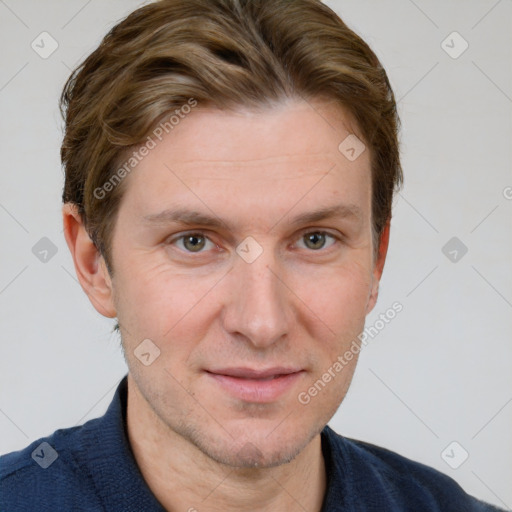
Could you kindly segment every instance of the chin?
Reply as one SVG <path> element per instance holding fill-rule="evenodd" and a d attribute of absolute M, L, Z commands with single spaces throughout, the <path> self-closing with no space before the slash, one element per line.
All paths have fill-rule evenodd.
<path fill-rule="evenodd" d="M 203 429 L 188 429 L 178 433 L 193 444 L 204 454 L 211 459 L 228 467 L 244 469 L 255 468 L 270 468 L 290 463 L 312 440 L 321 431 L 321 427 L 314 429 L 306 429 L 304 425 L 300 431 L 296 426 L 285 428 L 278 436 L 276 431 L 261 430 L 246 428 L 241 436 L 229 434 L 219 426 L 219 431 L 206 433 Z"/>
<path fill-rule="evenodd" d="M 229 449 L 225 450 L 219 449 L 219 446 L 214 447 L 210 445 L 206 446 L 199 444 L 196 445 L 203 453 L 213 460 L 224 465 L 234 468 L 246 469 L 253 468 L 269 468 L 279 466 L 291 462 L 302 450 L 303 446 L 293 446 L 281 447 L 265 446 L 263 449 L 249 441 L 240 448 L 234 445 Z"/>

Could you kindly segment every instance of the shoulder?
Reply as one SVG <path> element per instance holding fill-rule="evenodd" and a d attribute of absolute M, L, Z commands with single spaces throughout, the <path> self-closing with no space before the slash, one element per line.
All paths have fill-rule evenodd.
<path fill-rule="evenodd" d="M 450 477 L 435 469 L 407 458 L 387 449 L 357 440 L 345 438 L 328 427 L 324 431 L 329 441 L 334 469 L 334 474 L 348 479 L 352 488 L 351 493 L 354 497 L 370 495 L 372 503 L 378 503 L 377 507 L 367 510 L 409 510 L 435 512 L 488 512 L 500 510 L 469 495 Z"/>
<path fill-rule="evenodd" d="M 34 441 L 24 449 L 4 455 L 0 457 L 0 510 L 56 510 L 56 505 L 59 509 L 88 510 L 100 510 L 101 508 L 97 502 L 93 481 L 89 473 L 90 459 L 98 449 L 96 432 L 99 426 L 99 420 L 92 420 L 81 426 L 58 430 L 51 435 Z"/>

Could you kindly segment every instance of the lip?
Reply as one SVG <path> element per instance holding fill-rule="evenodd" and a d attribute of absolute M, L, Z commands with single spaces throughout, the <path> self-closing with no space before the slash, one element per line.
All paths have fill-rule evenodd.
<path fill-rule="evenodd" d="M 293 386 L 302 375 L 304 370 L 297 368 L 274 367 L 261 370 L 237 367 L 206 371 L 206 375 L 216 382 L 219 386 L 233 396 L 244 401 L 256 403 L 267 403 L 275 401 Z"/>

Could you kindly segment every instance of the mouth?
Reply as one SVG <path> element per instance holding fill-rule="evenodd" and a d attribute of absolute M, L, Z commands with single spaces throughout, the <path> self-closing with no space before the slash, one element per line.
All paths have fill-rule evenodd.
<path fill-rule="evenodd" d="M 206 375 L 216 383 L 223 391 L 236 398 L 243 401 L 255 403 L 267 403 L 274 402 L 292 388 L 305 372 L 302 368 L 276 367 L 261 370 L 236 367 L 238 368 L 227 368 L 211 370 L 206 370 Z"/>

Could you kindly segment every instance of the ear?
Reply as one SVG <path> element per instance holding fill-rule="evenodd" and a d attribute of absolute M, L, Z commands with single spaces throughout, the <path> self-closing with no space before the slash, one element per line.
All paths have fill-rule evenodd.
<path fill-rule="evenodd" d="M 73 258 L 76 274 L 81 285 L 95 309 L 104 316 L 111 318 L 116 317 L 116 311 L 114 305 L 112 283 L 104 259 L 90 238 L 83 224 L 82 218 L 78 211 L 77 206 L 71 203 L 67 203 L 62 207 L 64 231 L 66 241 Z"/>
<path fill-rule="evenodd" d="M 379 246 L 376 261 L 374 262 L 374 266 L 372 274 L 372 282 L 370 294 L 366 310 L 366 314 L 369 314 L 373 309 L 377 301 L 380 281 L 382 275 L 387 253 L 389 243 L 390 227 L 390 219 L 388 219 L 382 232 L 379 241 Z"/>

